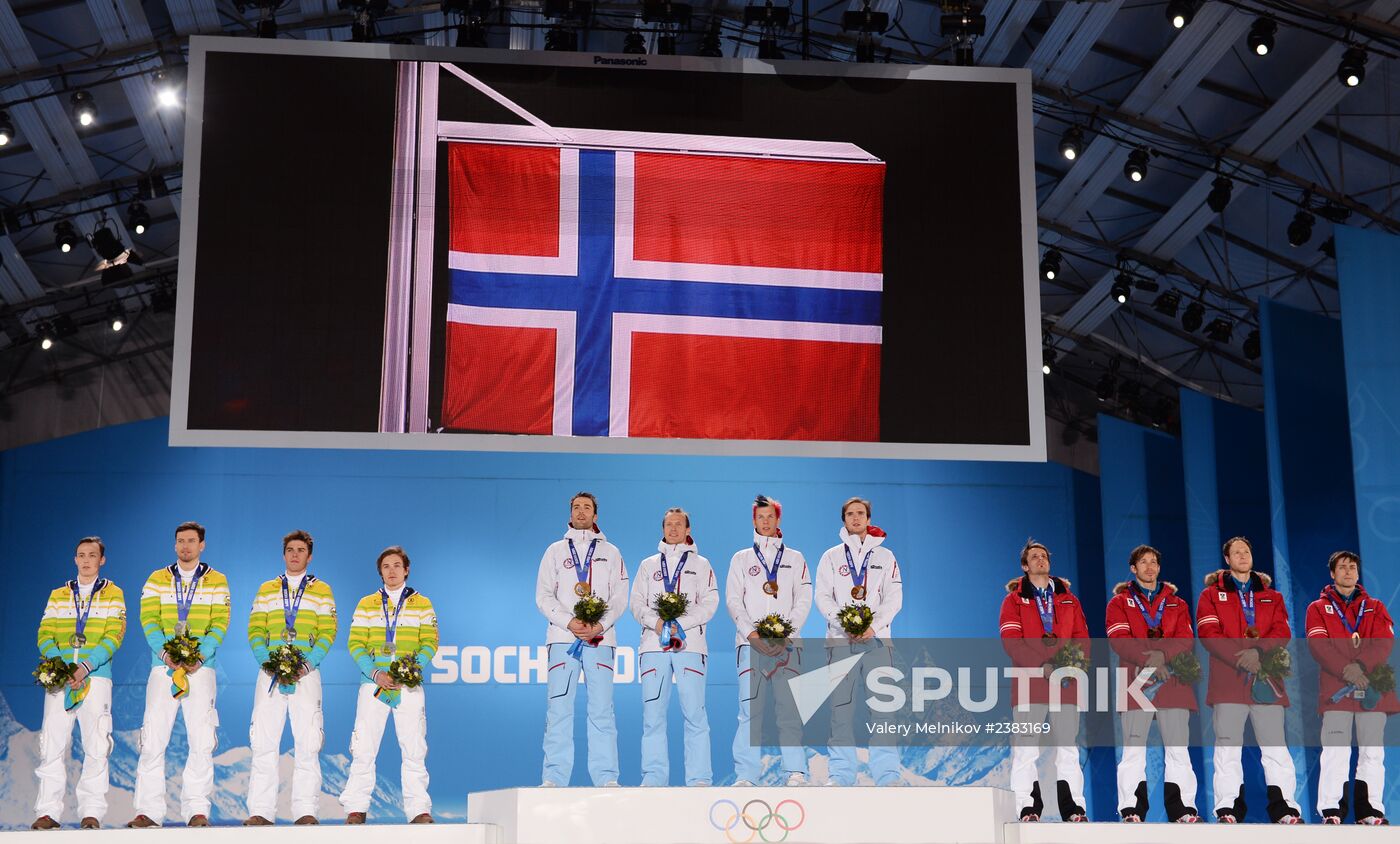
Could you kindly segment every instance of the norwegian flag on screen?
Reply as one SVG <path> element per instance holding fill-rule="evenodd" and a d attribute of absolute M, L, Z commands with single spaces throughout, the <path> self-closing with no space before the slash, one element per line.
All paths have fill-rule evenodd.
<path fill-rule="evenodd" d="M 442 422 L 449 429 L 524 434 L 786 440 L 878 441 L 884 164 L 467 142 L 448 144 L 451 290 L 449 298 Z"/>

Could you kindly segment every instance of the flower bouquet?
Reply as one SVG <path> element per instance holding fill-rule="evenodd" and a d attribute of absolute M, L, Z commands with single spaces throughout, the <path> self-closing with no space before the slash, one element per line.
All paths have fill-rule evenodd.
<path fill-rule="evenodd" d="M 202 663 L 202 658 L 198 638 L 183 633 L 172 636 L 163 644 L 163 653 L 175 666 L 171 672 L 171 693 L 174 698 L 180 699 L 188 695 L 189 687 L 188 671 Z"/>
<path fill-rule="evenodd" d="M 1175 678 L 1185 685 L 1192 686 L 1199 682 L 1202 676 L 1202 665 L 1193 650 L 1185 650 L 1173 657 L 1167 664 L 1167 669 L 1171 677 Z"/>
<path fill-rule="evenodd" d="M 45 692 L 52 693 L 59 691 L 69 684 L 78 669 L 76 665 L 68 662 L 59 656 L 42 659 L 32 673 L 37 684 L 44 688 Z"/>
<path fill-rule="evenodd" d="M 589 594 L 576 602 L 573 608 L 573 614 L 576 619 L 590 625 L 599 624 L 609 609 L 606 602 L 595 594 Z M 578 638 L 568 649 L 569 655 L 581 661 L 584 640 Z M 586 641 L 589 647 L 597 647 L 603 640 L 604 636 L 600 634 Z"/>
<path fill-rule="evenodd" d="M 1260 659 L 1259 671 L 1251 678 L 1251 697 L 1255 703 L 1268 704 L 1276 702 L 1283 694 L 1283 682 L 1291 673 L 1291 657 L 1286 647 L 1278 646 L 1265 650 Z"/>
<path fill-rule="evenodd" d="M 663 646 L 663 651 L 679 651 L 685 648 L 685 633 L 678 621 L 689 607 L 689 599 L 683 592 L 663 592 L 656 597 L 653 606 L 663 624 L 660 636 Z"/>
<path fill-rule="evenodd" d="M 273 685 L 278 687 L 281 693 L 290 694 L 294 691 L 296 682 L 300 679 L 307 664 L 307 660 L 303 652 L 293 644 L 284 644 L 270 649 L 268 658 L 260 667 L 273 678 Z"/>
<path fill-rule="evenodd" d="M 874 618 L 874 612 L 868 605 L 857 603 L 844 605 L 837 613 L 837 620 L 845 633 L 852 639 L 856 639 L 864 635 L 871 628 Z"/>
<path fill-rule="evenodd" d="M 408 654 L 399 657 L 392 661 L 386 670 L 390 678 L 400 687 L 406 689 L 416 688 L 422 685 L 423 679 L 423 671 L 416 654 Z"/>
<path fill-rule="evenodd" d="M 780 643 L 792 637 L 796 632 L 790 620 L 776 613 L 770 613 L 756 623 L 755 628 L 761 638 L 770 643 Z"/>

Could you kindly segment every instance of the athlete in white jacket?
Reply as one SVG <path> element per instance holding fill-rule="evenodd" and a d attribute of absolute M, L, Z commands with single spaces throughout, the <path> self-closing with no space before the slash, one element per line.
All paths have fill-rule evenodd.
<path fill-rule="evenodd" d="M 864 675 L 871 669 L 889 662 L 888 643 L 894 618 L 902 607 L 902 581 L 898 563 L 890 550 L 884 546 L 885 532 L 870 523 L 871 505 L 866 499 L 850 498 L 842 506 L 841 544 L 825 551 L 818 565 L 815 595 L 817 608 L 827 622 L 829 664 L 851 656 L 853 643 L 867 650 L 877 640 L 885 647 L 865 656 L 832 696 L 834 744 L 830 748 L 828 785 L 855 785 L 857 764 L 852 731 L 857 688 L 864 688 Z M 871 745 L 869 756 L 871 774 L 877 785 L 900 785 L 902 768 L 897 747 Z M 848 636 L 836 618 L 842 608 L 851 603 L 868 605 L 874 613 L 872 627 L 857 639 Z"/>
<path fill-rule="evenodd" d="M 690 532 L 689 515 L 680 508 L 672 508 L 663 515 L 663 535 L 657 554 L 643 559 L 632 587 L 631 611 L 642 627 L 638 664 L 643 693 L 642 786 L 669 786 L 669 758 L 666 720 L 673 674 L 684 720 L 685 783 L 689 786 L 709 786 L 712 779 L 708 717 L 705 704 L 705 674 L 707 670 L 706 627 L 716 613 L 720 600 L 715 576 L 709 560 L 698 554 Z M 657 597 L 670 592 L 682 593 L 690 600 L 685 613 L 672 623 L 663 622 L 655 608 Z"/>
<path fill-rule="evenodd" d="M 550 545 L 541 559 L 536 590 L 536 604 L 548 621 L 548 701 L 544 741 L 543 786 L 567 786 L 571 779 L 574 751 L 574 707 L 580 666 L 588 686 L 588 768 L 594 786 L 618 786 L 617 734 L 612 696 L 616 640 L 614 626 L 626 609 L 628 578 L 623 557 L 597 527 L 597 500 L 591 493 L 581 492 L 572 497 L 569 527 L 562 539 Z M 608 604 L 607 612 L 600 622 L 591 626 L 574 617 L 573 609 L 580 596 L 595 593 Z M 572 645 L 581 642 L 577 657 L 569 655 Z"/>
<path fill-rule="evenodd" d="M 753 503 L 754 544 L 735 553 L 731 559 L 725 589 L 727 607 L 736 627 L 736 656 L 739 697 L 738 724 L 733 744 L 736 786 L 753 786 L 761 776 L 761 748 L 752 742 L 752 712 L 755 707 L 761 716 L 765 700 L 775 691 L 783 766 L 788 787 L 806 785 L 809 777 L 805 748 L 801 742 L 801 725 L 789 685 L 783 681 L 800 673 L 801 649 L 792 644 L 771 644 L 760 638 L 754 627 L 765 617 L 774 613 L 790 621 L 798 635 L 810 612 L 813 598 L 811 577 L 803 553 L 784 544 L 780 527 L 781 502 L 760 494 Z M 771 658 L 771 670 L 753 670 L 751 657 L 755 647 Z"/>

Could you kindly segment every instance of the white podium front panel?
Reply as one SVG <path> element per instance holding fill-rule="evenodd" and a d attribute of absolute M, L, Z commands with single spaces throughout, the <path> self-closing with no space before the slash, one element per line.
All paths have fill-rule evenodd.
<path fill-rule="evenodd" d="M 1007 824 L 1005 844 L 1318 844 L 1390 844 L 1400 839 L 1393 827 L 1363 827 L 1352 824 L 1324 828 L 1316 823 L 1294 826 L 1258 823 L 1231 825 L 1203 822 L 1195 824 L 1152 823 L 1138 824 L 1108 823 L 1067 824 L 1063 823 Z"/>
<path fill-rule="evenodd" d="M 58 844 L 75 844 L 101 842 L 108 844 L 174 844 L 198 839 L 203 844 L 255 844 L 290 844 L 382 844 L 387 840 L 410 840 L 416 844 L 501 844 L 500 830 L 484 825 L 440 822 L 433 825 L 384 824 L 348 825 L 336 821 L 310 826 L 279 825 L 267 827 L 220 826 L 191 830 L 182 824 L 150 829 L 103 828 L 97 831 L 75 829 L 71 824 L 62 829 L 43 833 L 41 837 L 46 841 Z M 0 840 L 10 844 L 36 841 L 36 833 L 23 830 L 0 833 Z"/>
<path fill-rule="evenodd" d="M 1007 822 L 1017 817 L 1012 792 L 988 787 L 920 787 L 890 788 L 856 787 L 558 788 L 510 789 L 469 794 L 468 821 L 500 827 L 503 844 L 751 844 L 755 842 L 808 844 L 1003 844 Z"/>

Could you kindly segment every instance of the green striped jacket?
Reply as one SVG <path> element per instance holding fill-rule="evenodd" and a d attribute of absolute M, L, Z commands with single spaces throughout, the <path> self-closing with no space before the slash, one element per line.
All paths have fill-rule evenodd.
<path fill-rule="evenodd" d="M 406 586 L 400 600 L 405 603 L 398 616 L 395 638 L 396 649 L 394 654 L 385 653 L 386 624 L 380 590 L 365 596 L 358 603 L 353 614 L 348 640 L 350 654 L 360 668 L 363 683 L 372 683 L 374 671 L 387 668 L 396 657 L 416 653 L 419 662 L 426 670 L 438 646 L 438 625 L 435 611 L 430 601 L 423 595 Z M 390 604 L 388 611 L 391 618 L 395 612 L 396 605 Z"/>
<path fill-rule="evenodd" d="M 74 600 L 75 579 L 51 592 L 39 626 L 37 647 L 44 658 L 60 656 L 71 662 L 88 662 L 92 676 L 112 679 L 111 660 L 122 642 L 126 628 L 126 607 L 122 590 L 110 581 L 100 579 L 95 583 L 91 606 L 84 630 L 85 643 L 77 648 L 76 660 L 72 637 L 76 631 L 77 610 Z"/>
<path fill-rule="evenodd" d="M 201 562 L 194 573 L 198 581 L 187 620 L 189 634 L 198 638 L 204 666 L 212 666 L 218 649 L 228 629 L 231 599 L 227 577 Z M 152 666 L 163 666 L 162 653 L 165 642 L 174 636 L 178 617 L 174 579 L 178 563 L 153 571 L 142 589 L 140 615 L 143 634 L 153 653 Z M 189 577 L 181 577 L 184 588 L 188 589 Z"/>
<path fill-rule="evenodd" d="M 313 668 L 317 668 L 331 648 L 337 633 L 337 617 L 333 591 L 329 585 L 307 572 L 304 577 L 311 579 L 306 585 L 295 619 L 296 637 L 292 643 L 302 651 Z M 284 632 L 286 628 L 282 590 L 282 576 L 263 582 L 255 595 L 248 622 L 248 640 L 260 667 L 269 657 L 269 649 L 286 643 Z M 289 602 L 295 599 L 297 587 L 290 587 L 288 595 Z"/>

